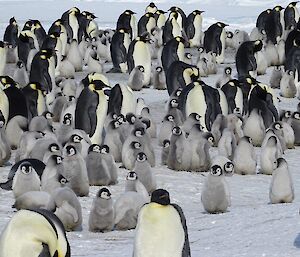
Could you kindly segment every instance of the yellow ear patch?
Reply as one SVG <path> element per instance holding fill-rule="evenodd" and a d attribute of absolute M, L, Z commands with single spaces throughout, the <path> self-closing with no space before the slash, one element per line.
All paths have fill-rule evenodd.
<path fill-rule="evenodd" d="M 30 86 L 33 90 L 37 90 L 36 85 L 36 84 L 31 83 Z"/>
<path fill-rule="evenodd" d="M 46 59 L 46 56 L 45 55 L 41 55 L 40 58 L 44 60 Z"/>
<path fill-rule="evenodd" d="M 180 42 L 181 41 L 180 37 L 176 37 L 176 41 Z"/>
<path fill-rule="evenodd" d="M 255 41 L 255 45 L 259 45 L 261 42 L 262 41 L 259 40 Z"/>
<path fill-rule="evenodd" d="M 246 79 L 247 83 L 252 84 L 252 79 L 250 78 L 248 78 Z"/>
<path fill-rule="evenodd" d="M 229 82 L 229 85 L 233 87 L 236 85 L 232 82 Z"/>

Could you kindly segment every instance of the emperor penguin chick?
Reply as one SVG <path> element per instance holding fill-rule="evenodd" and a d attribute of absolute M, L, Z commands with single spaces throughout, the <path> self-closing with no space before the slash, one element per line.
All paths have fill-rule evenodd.
<path fill-rule="evenodd" d="M 280 88 L 280 84 L 283 74 L 282 70 L 280 66 L 274 66 L 274 68 L 271 74 L 270 80 L 269 83 L 272 88 Z"/>
<path fill-rule="evenodd" d="M 105 131 L 106 131 L 105 139 L 104 140 L 104 144 L 109 146 L 110 152 L 114 158 L 116 162 L 121 162 L 122 160 L 122 137 L 121 130 L 120 126 L 121 126 L 120 122 L 117 120 L 112 120 L 108 125 Z"/>
<path fill-rule="evenodd" d="M 184 149 L 185 139 L 186 141 L 185 136 L 184 136 L 180 127 L 174 127 L 172 130 L 172 135 L 170 141 L 170 145 L 169 154 L 167 160 L 167 167 L 173 170 L 182 170 L 182 154 Z"/>
<path fill-rule="evenodd" d="M 280 94 L 282 97 L 289 98 L 293 98 L 296 96 L 297 90 L 294 79 L 294 72 L 290 70 L 287 70 L 283 75 L 280 82 Z"/>
<path fill-rule="evenodd" d="M 156 138 L 157 132 L 156 125 L 148 107 L 144 107 L 141 111 L 141 115 L 142 117 L 150 120 L 150 126 L 147 130 L 147 131 L 151 137 L 152 138 Z"/>
<path fill-rule="evenodd" d="M 218 143 L 218 150 L 219 154 L 228 158 L 232 160 L 237 144 L 236 139 L 233 133 L 230 129 L 226 128 L 223 131 L 222 135 Z"/>
<path fill-rule="evenodd" d="M 281 153 L 277 146 L 277 142 L 278 140 L 276 136 L 270 136 L 268 140 L 264 146 L 261 150 L 260 161 L 260 172 L 267 175 L 272 175 L 273 171 L 275 170 L 277 166 L 277 162 L 276 160 L 281 157 Z"/>
<path fill-rule="evenodd" d="M 13 191 L 14 197 L 16 198 L 25 193 L 31 191 L 40 191 L 40 183 L 41 185 L 40 179 L 38 175 L 32 165 L 28 162 L 24 161 L 25 162 L 21 163 L 17 170 L 13 179 L 12 189 Z"/>
<path fill-rule="evenodd" d="M 215 213 L 226 212 L 230 204 L 230 197 L 228 185 L 226 182 L 224 174 L 224 168 L 218 165 L 213 165 L 210 170 L 210 172 L 204 185 L 201 196 L 201 201 L 205 210 L 209 213 Z"/>
<path fill-rule="evenodd" d="M 15 72 L 14 70 L 13 78 L 15 82 L 16 82 L 23 87 L 25 87 L 29 82 L 29 77 L 25 66 L 23 62 L 21 60 L 17 62 Z"/>
<path fill-rule="evenodd" d="M 167 159 L 169 154 L 170 140 L 167 139 L 163 141 L 162 151 L 161 156 L 161 164 L 163 165 L 167 165 Z"/>
<path fill-rule="evenodd" d="M 163 120 L 161 124 L 161 125 L 158 136 L 158 142 L 160 146 L 162 146 L 165 139 L 166 140 L 170 140 L 172 134 L 172 130 L 176 125 L 174 120 L 174 116 L 172 115 L 166 115 Z"/>
<path fill-rule="evenodd" d="M 143 66 L 139 65 L 140 66 L 136 66 L 130 73 L 128 81 L 128 86 L 133 90 L 138 91 L 142 89 L 144 82 L 144 72 L 145 70 Z"/>
<path fill-rule="evenodd" d="M 147 157 L 145 153 L 141 152 L 139 153 L 138 153 L 133 171 L 136 173 L 139 179 L 145 187 L 147 190 L 150 195 L 156 188 L 156 184 L 155 177 L 151 168 L 151 166 L 147 160 Z"/>
<path fill-rule="evenodd" d="M 290 173 L 289 170 L 287 161 L 283 158 L 278 158 L 277 161 L 277 166 L 273 172 L 272 177 L 269 193 L 270 202 L 273 204 L 280 203 L 291 203 L 294 199 L 294 190 L 292 178 Z"/>
<path fill-rule="evenodd" d="M 262 143 L 265 136 L 265 127 L 262 116 L 261 115 L 257 109 L 253 109 L 245 122 L 243 130 L 245 136 L 249 136 L 252 140 L 254 146 L 261 146 Z"/>
<path fill-rule="evenodd" d="M 105 232 L 110 231 L 113 229 L 114 225 L 114 221 L 115 215 L 113 206 L 113 202 L 111 198 L 111 194 L 109 190 L 106 188 L 101 188 L 97 194 L 93 201 L 92 207 L 89 218 L 89 231 L 94 232 Z"/>
<path fill-rule="evenodd" d="M 160 66 L 159 66 L 155 68 L 153 76 L 153 88 L 156 89 L 161 90 L 165 90 L 166 88 L 166 77 L 162 67 Z"/>
<path fill-rule="evenodd" d="M 220 88 L 225 84 L 232 79 L 231 75 L 232 73 L 232 68 L 230 67 L 225 67 L 224 71 L 221 77 L 217 80 L 216 84 L 216 88 Z"/>
<path fill-rule="evenodd" d="M 255 150 L 252 144 L 252 141 L 250 137 L 245 136 L 240 139 L 240 140 L 234 152 L 233 163 L 234 161 L 235 168 L 235 172 L 236 174 L 245 175 L 254 175 L 256 174 L 256 170 L 257 160 Z"/>

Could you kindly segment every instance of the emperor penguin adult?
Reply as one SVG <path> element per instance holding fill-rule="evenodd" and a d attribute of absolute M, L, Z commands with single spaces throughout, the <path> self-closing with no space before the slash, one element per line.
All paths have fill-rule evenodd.
<path fill-rule="evenodd" d="M 288 4 L 288 5 L 284 10 L 284 18 L 285 30 L 292 30 L 296 28 L 299 21 L 299 13 L 298 9 L 296 5 L 297 5 L 298 1 L 296 1 Z"/>
<path fill-rule="evenodd" d="M 201 195 L 201 201 L 205 210 L 209 213 L 217 213 L 226 212 L 230 204 L 230 197 L 228 185 L 225 179 L 225 172 L 224 168 L 217 164 L 215 164 L 210 168 L 210 172 L 204 185 Z"/>
<path fill-rule="evenodd" d="M 130 43 L 128 51 L 127 58 L 128 72 L 130 73 L 134 68 L 135 67 L 140 65 L 144 67 L 144 86 L 148 86 L 150 84 L 151 70 L 151 58 L 150 49 L 148 45 L 149 40 L 147 36 L 143 35 L 144 36 L 139 36 L 137 37 Z"/>
<path fill-rule="evenodd" d="M 130 40 L 134 40 L 137 35 L 137 26 L 136 19 L 134 14 L 136 13 L 131 10 L 125 10 L 119 17 L 117 21 L 116 31 L 117 30 L 122 29 L 126 29 L 128 32 L 130 36 Z"/>
<path fill-rule="evenodd" d="M 221 89 L 224 93 L 226 97 L 228 105 L 228 112 L 231 113 L 238 113 L 243 114 L 244 110 L 244 101 L 243 92 L 239 81 L 234 79 L 229 81 L 221 87 Z"/>
<path fill-rule="evenodd" d="M 72 8 L 62 14 L 61 20 L 62 20 L 67 32 L 67 34 L 69 41 L 72 41 L 74 38 L 78 43 L 79 41 L 79 36 L 78 38 L 79 30 L 79 23 L 78 18 L 80 14 L 80 10 L 76 7 L 72 7 Z"/>
<path fill-rule="evenodd" d="M 266 21 L 265 32 L 266 30 L 267 41 L 269 41 L 273 43 L 274 45 L 277 44 L 282 37 L 283 35 L 284 29 L 282 25 L 284 22 L 283 12 L 282 11 L 284 8 L 278 5 L 271 10 L 271 12 Z"/>
<path fill-rule="evenodd" d="M 236 174 L 245 175 L 255 175 L 256 173 L 257 159 L 254 147 L 253 147 L 251 138 L 247 136 L 243 136 L 240 140 L 234 152 L 234 156 L 233 159 L 235 172 Z M 244 157 L 247 156 L 247 158 Z"/>
<path fill-rule="evenodd" d="M 163 44 L 165 45 L 171 40 L 176 37 L 182 37 L 182 29 L 179 24 L 178 17 L 179 19 L 179 15 L 177 12 L 171 11 L 173 12 L 170 12 L 169 16 L 165 23 L 163 27 L 162 26 L 163 32 L 162 36 Z"/>
<path fill-rule="evenodd" d="M 13 179 L 13 181 L 12 188 L 15 199 L 24 193 L 31 191 L 40 191 L 40 185 L 41 183 L 40 178 L 35 170 L 31 164 L 31 163 L 25 161 L 20 164 L 20 165 L 17 170 Z"/>
<path fill-rule="evenodd" d="M 145 34 L 145 33 L 149 33 L 150 34 L 152 29 L 156 26 L 156 22 L 155 20 L 154 13 L 153 13 L 147 12 L 149 13 L 146 13 L 139 19 L 138 24 L 138 36 L 141 36 Z"/>
<path fill-rule="evenodd" d="M 31 256 L 48 256 L 55 257 L 53 256 L 70 257 L 71 255 L 71 250 L 62 222 L 50 211 L 43 209 L 37 209 L 33 210 L 20 210 L 14 215 L 5 227 L 0 238 L 0 256 L 12 257 L 11 256 L 17 257 L 24 256 L 24 253 L 30 253 Z M 30 229 L 27 228 L 29 224 Z M 14 243 L 18 241 L 17 245 Z"/>
<path fill-rule="evenodd" d="M 108 106 L 108 113 L 112 112 L 117 114 L 117 115 L 121 114 L 125 116 L 128 113 L 134 113 L 136 108 L 136 99 L 133 93 L 133 92 L 129 86 L 122 84 L 116 84 L 111 90 L 110 92 Z"/>
<path fill-rule="evenodd" d="M 251 76 L 255 78 L 256 78 L 257 74 L 257 63 L 255 58 L 254 53 L 260 51 L 262 48 L 263 44 L 261 40 L 256 40 L 258 41 L 247 41 L 241 44 L 237 51 L 236 58 L 236 66 L 238 74 L 238 78 L 240 79 L 250 75 Z"/>
<path fill-rule="evenodd" d="M 89 231 L 94 232 L 107 232 L 112 230 L 114 226 L 114 222 L 115 214 L 113 206 L 113 202 L 111 198 L 111 194 L 109 190 L 109 189 L 104 187 L 99 190 L 93 201 L 92 207 L 89 218 Z"/>
<path fill-rule="evenodd" d="M 3 41 L 10 45 L 11 45 L 12 48 L 14 48 L 17 46 L 17 42 L 19 34 L 19 27 L 17 22 L 15 18 L 16 17 L 11 17 L 9 21 L 9 25 L 6 27 L 3 38 Z"/>
<path fill-rule="evenodd" d="M 182 37 L 176 36 L 178 37 L 173 38 L 166 43 L 163 48 L 162 53 L 161 59 L 162 63 L 162 66 L 165 72 L 166 73 L 169 68 L 174 61 L 184 61 L 185 59 L 184 45 L 185 41 Z"/>
<path fill-rule="evenodd" d="M 202 42 L 203 35 L 202 28 L 202 21 L 203 19 L 202 14 L 204 11 L 195 10 L 189 14 L 187 18 L 186 25 L 186 31 L 187 37 L 189 41 L 189 46 L 192 47 L 200 47 Z"/>
<path fill-rule="evenodd" d="M 156 13 L 156 12 L 158 9 L 156 5 L 154 5 L 156 4 L 152 2 L 146 7 L 145 12 L 146 13 L 154 13 L 152 14 Z"/>
<path fill-rule="evenodd" d="M 217 22 L 209 27 L 204 33 L 204 45 L 203 45 L 206 52 L 206 53 L 211 52 L 215 53 L 216 55 L 216 59 L 217 63 L 223 63 L 225 59 L 225 44 L 226 36 L 225 27 L 228 26 L 228 25 L 221 22 Z"/>
<path fill-rule="evenodd" d="M 152 194 L 150 203 L 144 205 L 141 209 L 139 213 L 134 244 L 133 257 L 151 256 L 180 257 L 189 257 L 191 256 L 189 243 L 188 230 L 185 217 L 181 207 L 170 202 L 170 197 L 168 191 L 161 189 L 157 189 Z M 160 232 L 156 235 L 153 234 L 153 229 Z M 167 242 L 164 238 L 170 238 Z"/>
<path fill-rule="evenodd" d="M 118 72 L 125 73 L 128 71 L 127 60 L 127 55 L 130 43 L 130 35 L 129 33 L 126 29 L 122 28 L 115 32 L 111 40 L 110 49 L 113 66 L 113 68 L 108 72 Z"/>
<path fill-rule="evenodd" d="M 278 158 L 276 162 L 277 166 L 273 172 L 272 175 L 272 180 L 270 185 L 269 194 L 270 201 L 272 204 L 281 203 L 291 203 L 294 199 L 294 189 L 293 182 L 289 169 L 287 161 L 283 158 Z"/>

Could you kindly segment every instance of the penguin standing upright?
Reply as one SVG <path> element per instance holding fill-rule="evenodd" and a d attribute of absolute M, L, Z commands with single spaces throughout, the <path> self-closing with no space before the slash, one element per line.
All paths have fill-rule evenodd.
<path fill-rule="evenodd" d="M 111 40 L 110 49 L 113 66 L 113 68 L 108 72 L 119 72 L 126 73 L 128 69 L 127 64 L 127 53 L 129 48 L 130 42 L 130 35 L 126 29 L 122 28 L 122 29 L 117 30 L 114 34 Z"/>
<path fill-rule="evenodd" d="M 225 58 L 224 53 L 225 55 L 225 44 L 226 36 L 225 27 L 228 26 L 228 25 L 221 22 L 217 22 L 209 27 L 204 33 L 204 49 L 205 49 L 207 53 L 212 52 L 216 54 L 216 59 L 217 63 L 223 63 Z"/>
<path fill-rule="evenodd" d="M 145 253 L 150 256 L 179 257 L 191 257 L 186 220 L 182 210 L 178 205 L 170 203 L 169 193 L 165 190 L 161 189 L 156 189 L 151 196 L 151 201 L 149 204 L 145 204 L 141 209 L 139 213 L 136 231 L 134 247 L 133 257 L 140 257 L 145 256 Z M 157 234 L 153 234 L 153 231 L 157 231 Z"/>
<path fill-rule="evenodd" d="M 11 17 L 9 21 L 9 25 L 6 27 L 3 38 L 4 42 L 8 43 L 13 48 L 15 48 L 17 46 L 17 42 L 19 33 L 19 27 L 16 20 L 15 21 L 15 17 Z"/>
<path fill-rule="evenodd" d="M 6 75 L 6 64 L 7 50 L 6 46 L 3 41 L 0 41 L 0 76 Z"/>
<path fill-rule="evenodd" d="M 117 25 L 116 30 L 125 29 L 128 31 L 131 40 L 135 39 L 135 38 L 137 35 L 137 28 L 136 19 L 134 15 L 136 13 L 130 10 L 125 10 L 119 17 L 117 21 Z"/>
<path fill-rule="evenodd" d="M 181 28 L 177 20 L 178 18 L 178 13 L 176 12 L 171 12 L 167 20 L 162 28 L 163 28 L 163 35 L 162 33 L 163 44 L 165 45 L 172 39 L 176 37 L 182 37 L 182 33 Z"/>
<path fill-rule="evenodd" d="M 136 38 L 130 43 L 130 44 L 127 57 L 128 70 L 129 74 L 134 68 L 135 67 L 140 65 L 144 67 L 144 86 L 148 86 L 150 84 L 151 70 L 151 56 L 149 47 L 147 43 L 150 40 L 145 36 L 140 36 Z"/>
<path fill-rule="evenodd" d="M 62 14 L 61 20 L 62 20 L 67 32 L 67 34 L 69 41 L 72 41 L 74 38 L 78 43 L 79 41 L 78 35 L 79 31 L 79 23 L 78 18 L 80 14 L 80 10 L 76 7 L 72 7 L 72 8 Z"/>
<path fill-rule="evenodd" d="M 202 40 L 203 35 L 202 28 L 202 13 L 205 11 L 194 10 L 196 11 L 194 11 L 188 15 L 187 19 L 186 30 L 187 37 L 189 41 L 190 47 L 200 47 Z"/>
<path fill-rule="evenodd" d="M 275 6 L 272 10 L 266 21 L 265 32 L 266 30 L 267 41 L 269 41 L 273 43 L 275 45 L 277 44 L 283 35 L 283 29 L 282 22 L 284 22 L 282 10 L 284 9 L 280 6 Z"/>
<path fill-rule="evenodd" d="M 292 30 L 296 28 L 299 20 L 299 12 L 297 7 L 296 6 L 298 2 L 296 0 L 295 2 L 291 2 L 285 9 L 284 12 L 284 16 L 285 30 Z"/>
<path fill-rule="evenodd" d="M 154 14 L 149 12 L 143 15 L 138 22 L 138 36 L 141 36 L 145 34 L 145 33 L 149 33 L 150 34 L 152 30 L 156 25 L 156 20 L 155 22 Z"/>

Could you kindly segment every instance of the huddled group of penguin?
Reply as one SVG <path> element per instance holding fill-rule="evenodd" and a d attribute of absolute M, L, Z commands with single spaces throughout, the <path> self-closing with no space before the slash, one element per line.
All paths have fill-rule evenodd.
<path fill-rule="evenodd" d="M 202 31 L 203 11 L 195 10 L 187 16 L 180 7 L 171 7 L 168 14 L 152 3 L 147 6 L 144 14 L 137 23 L 134 11 L 126 10 L 118 17 L 116 29 L 99 30 L 94 14 L 74 7 L 62 14 L 61 18 L 53 22 L 47 33 L 39 20 L 27 20 L 21 30 L 15 18 L 11 18 L 0 43 L 0 166 L 12 165 L 7 180 L 0 184 L 1 190 L 12 190 L 15 201 L 13 208 L 19 210 L 5 227 L 0 237 L 0 257 L 19 256 L 71 256 L 71 251 L 65 231 L 81 231 L 83 219 L 88 219 L 88 231 L 95 232 L 136 229 L 133 257 L 186 257 L 191 256 L 186 221 L 181 207 L 171 203 L 168 191 L 159 188 L 159 179 L 154 174 L 155 166 L 162 164 L 175 171 L 205 172 L 206 179 L 202 191 L 201 199 L 204 209 L 209 213 L 226 212 L 231 203 L 228 180 L 233 174 L 248 175 L 263 174 L 272 175 L 269 196 L 271 203 L 291 203 L 294 198 L 293 182 L 284 155 L 286 150 L 300 145 L 300 104 L 293 110 L 280 110 L 274 89 L 280 89 L 280 96 L 287 98 L 300 97 L 300 60 L 300 22 L 296 1 L 286 7 L 276 6 L 261 13 L 252 32 L 226 30 L 227 24 L 218 21 Z M 142 97 L 137 98 L 135 92 L 150 87 L 159 90 L 166 90 L 169 96 L 160 125 L 156 124 L 150 108 Z M 79 197 L 89 197 L 90 186 L 101 186 L 93 201 L 89 217 L 83 217 Z M 123 168 L 128 170 L 123 193 L 113 200 L 109 187 L 115 185 Z M 108 80 L 112 73 L 129 73 L 128 80 L 114 85 Z M 216 73 L 221 66 L 224 72 L 211 86 L 200 79 Z M 274 66 L 269 85 L 260 82 L 259 78 L 270 66 Z M 229 52 L 234 54 L 237 74 L 233 74 L 233 66 L 226 63 Z M 158 144 L 161 149 L 160 159 L 155 155 L 154 144 Z M 261 147 L 259 170 L 255 147 Z"/>

